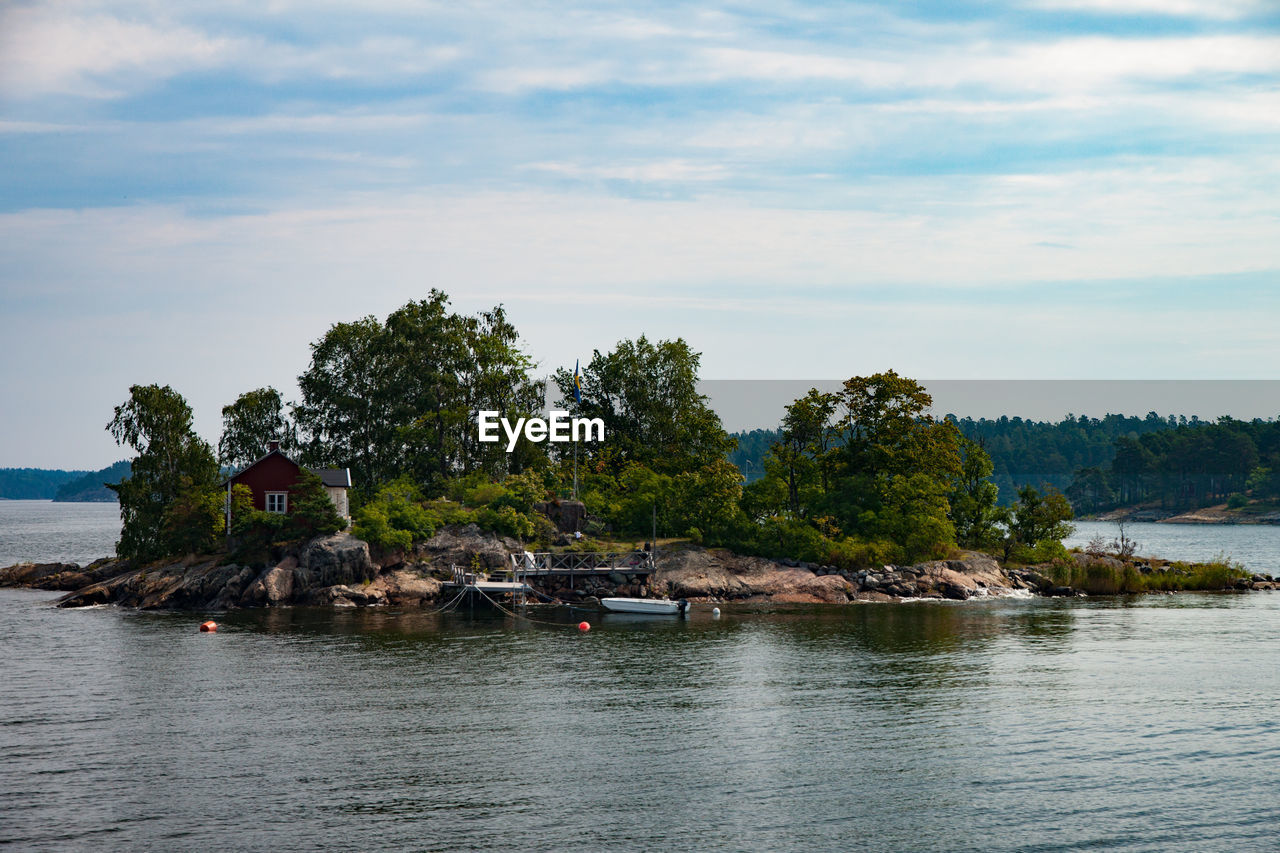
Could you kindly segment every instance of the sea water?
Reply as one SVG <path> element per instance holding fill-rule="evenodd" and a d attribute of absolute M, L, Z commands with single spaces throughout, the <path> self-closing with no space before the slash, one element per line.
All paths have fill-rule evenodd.
<path fill-rule="evenodd" d="M 689 618 L 626 618 L 537 610 L 532 622 L 486 611 L 439 614 L 416 610 L 287 608 L 216 614 L 52 609 L 47 593 L 0 589 L 0 642 L 6 666 L 0 685 L 0 842 L 25 850 L 884 850 L 1274 850 L 1280 827 L 1272 800 L 1280 775 L 1280 593 L 1154 596 L 1127 600 L 989 600 L 958 603 L 744 608 L 723 604 L 719 620 L 701 607 Z M 215 635 L 196 631 L 209 616 L 222 625 Z"/>
<path fill-rule="evenodd" d="M 0 590 L 0 845 L 25 850 L 885 850 L 1275 850 L 1280 824 L 1271 802 L 1280 776 L 1280 593 L 1188 594 L 1084 600 L 1004 599 L 908 604 L 754 607 L 722 603 L 720 619 L 701 606 L 687 619 L 530 608 L 524 619 L 490 611 L 290 608 L 219 613 L 148 613 L 105 607 L 60 611 L 46 591 Z M 0 504 L 7 554 L 32 559 L 93 558 L 119 533 L 113 506 Z M 206 617 L 222 625 L 214 635 L 196 631 Z M 1234 528 L 1254 537 L 1264 544 L 1269 528 Z M 15 517 L 36 534 L 14 537 Z M 66 519 L 65 543 L 50 517 Z"/>

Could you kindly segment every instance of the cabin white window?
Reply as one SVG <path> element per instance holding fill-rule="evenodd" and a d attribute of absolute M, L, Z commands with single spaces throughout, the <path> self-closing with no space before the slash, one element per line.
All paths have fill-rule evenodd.
<path fill-rule="evenodd" d="M 267 492 L 265 495 L 265 502 L 266 512 L 270 513 L 285 514 L 287 511 L 287 492 Z"/>

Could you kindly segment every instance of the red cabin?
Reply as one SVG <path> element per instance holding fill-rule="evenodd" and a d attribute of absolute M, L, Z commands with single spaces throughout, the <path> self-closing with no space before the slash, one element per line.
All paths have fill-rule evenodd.
<path fill-rule="evenodd" d="M 251 492 L 254 507 L 261 511 L 286 514 L 290 511 L 289 500 L 289 490 L 298 480 L 302 467 L 284 454 L 279 448 L 279 442 L 271 442 L 267 453 L 227 481 L 226 486 L 241 484 L 247 486 Z M 351 483 L 349 468 L 337 469 L 307 469 L 320 476 L 327 493 L 342 518 L 350 518 L 348 494 Z"/>

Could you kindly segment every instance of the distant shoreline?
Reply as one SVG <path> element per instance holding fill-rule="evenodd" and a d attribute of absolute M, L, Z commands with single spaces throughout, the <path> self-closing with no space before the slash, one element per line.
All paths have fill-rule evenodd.
<path fill-rule="evenodd" d="M 118 500 L 114 499 L 86 499 L 78 500 L 50 498 L 13 498 L 0 496 L 0 501 L 15 503 L 21 502 L 36 503 L 82 503 L 105 504 L 109 503 L 118 504 Z"/>
<path fill-rule="evenodd" d="M 1173 524 L 1190 525 L 1238 525 L 1243 526 L 1280 525 L 1280 510 L 1261 513 L 1250 513 L 1244 510 L 1233 510 L 1223 504 L 1178 512 L 1144 507 L 1122 508 L 1092 515 L 1078 517 L 1076 521 Z"/>

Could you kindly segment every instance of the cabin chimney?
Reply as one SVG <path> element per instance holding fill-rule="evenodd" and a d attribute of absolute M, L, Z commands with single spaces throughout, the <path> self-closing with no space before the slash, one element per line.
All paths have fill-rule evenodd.
<path fill-rule="evenodd" d="M 273 440 L 268 442 L 268 453 L 278 451 L 280 446 L 280 441 Z"/>

